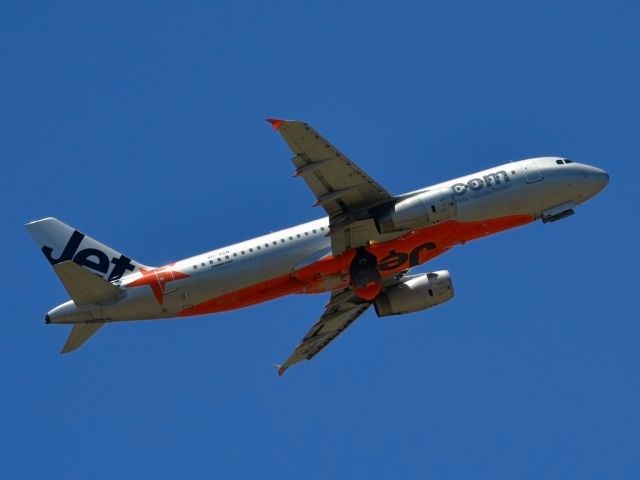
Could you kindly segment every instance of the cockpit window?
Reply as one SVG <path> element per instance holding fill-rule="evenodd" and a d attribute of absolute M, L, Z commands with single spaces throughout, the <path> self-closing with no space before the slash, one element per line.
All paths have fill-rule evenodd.
<path fill-rule="evenodd" d="M 566 158 L 564 159 L 557 159 L 555 163 L 559 165 L 566 164 L 574 163 L 574 161 Z"/>

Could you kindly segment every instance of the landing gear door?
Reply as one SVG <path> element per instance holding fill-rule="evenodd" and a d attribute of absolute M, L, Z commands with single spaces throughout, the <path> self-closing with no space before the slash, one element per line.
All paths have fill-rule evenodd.
<path fill-rule="evenodd" d="M 542 180 L 542 175 L 535 161 L 536 160 L 528 160 L 524 162 L 524 171 L 526 178 L 526 182 L 529 184 L 537 182 Z"/>

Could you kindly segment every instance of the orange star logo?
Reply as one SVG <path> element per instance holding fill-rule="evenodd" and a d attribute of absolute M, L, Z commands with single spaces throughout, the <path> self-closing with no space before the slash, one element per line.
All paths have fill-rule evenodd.
<path fill-rule="evenodd" d="M 162 305 L 166 291 L 166 283 L 182 279 L 191 277 L 190 276 L 181 272 L 173 270 L 170 265 L 149 270 L 142 268 L 139 269 L 142 275 L 141 277 L 126 285 L 126 287 L 137 287 L 147 285 L 151 288 L 159 304 Z"/>

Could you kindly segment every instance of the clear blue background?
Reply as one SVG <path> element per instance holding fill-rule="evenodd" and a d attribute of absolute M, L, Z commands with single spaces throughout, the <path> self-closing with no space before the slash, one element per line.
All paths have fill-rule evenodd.
<path fill-rule="evenodd" d="M 637 211 L 639 133 L 640 37 L 638 2 L 533 1 L 437 2 L 3 2 L 0 12 L 0 133 L 3 285 L 0 345 L 0 475 L 4 478 L 434 478 L 640 478 L 640 412 Z M 268 115 L 309 121 L 391 191 L 399 193 L 515 159 L 549 154 L 562 155 L 604 168 L 612 175 L 608 188 L 567 220 L 549 226 L 538 223 L 458 248 L 420 270 L 450 269 L 456 289 L 456 299 L 436 309 L 400 318 L 377 319 L 371 311 L 323 353 L 278 378 L 271 364 L 285 359 L 322 310 L 326 296 L 292 297 L 232 313 L 182 320 L 109 325 L 77 353 L 58 355 L 69 328 L 43 325 L 43 313 L 68 297 L 22 225 L 29 220 L 54 215 L 142 262 L 157 265 L 321 216 L 304 182 L 292 178 L 289 150 L 263 120 Z"/>

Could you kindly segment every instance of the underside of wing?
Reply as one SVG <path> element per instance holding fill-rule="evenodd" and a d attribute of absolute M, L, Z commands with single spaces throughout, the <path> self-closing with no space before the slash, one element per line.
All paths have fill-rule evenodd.
<path fill-rule="evenodd" d="M 103 323 L 90 323 L 88 324 L 75 324 L 72 329 L 68 338 L 61 352 L 62 353 L 67 353 L 76 349 L 81 346 L 105 324 Z"/>
<path fill-rule="evenodd" d="M 319 321 L 309 330 L 295 350 L 285 362 L 278 368 L 278 374 L 282 375 L 289 367 L 303 360 L 310 360 L 364 313 L 371 304 L 358 298 L 351 289 L 344 289 L 333 293 L 331 299 Z"/>
<path fill-rule="evenodd" d="M 294 154 L 292 161 L 296 169 L 295 175 L 303 178 L 316 198 L 315 206 L 322 206 L 329 215 L 333 255 L 338 255 L 350 248 L 355 248 L 366 245 L 371 241 L 380 242 L 389 240 L 397 235 L 380 234 L 368 210 L 393 200 L 393 196 L 383 187 L 305 122 L 269 119 L 275 130 L 279 132 Z"/>
<path fill-rule="evenodd" d="M 297 121 L 270 120 L 295 155 L 292 160 L 296 169 L 295 175 L 303 178 L 309 186 L 316 198 L 316 205 L 322 206 L 332 218 L 336 216 L 363 208 L 367 208 L 390 199 L 392 196 L 379 184 L 311 127 L 305 123 Z"/>

